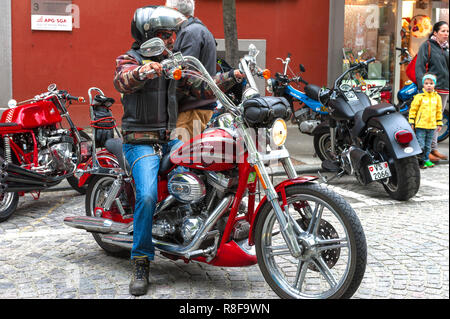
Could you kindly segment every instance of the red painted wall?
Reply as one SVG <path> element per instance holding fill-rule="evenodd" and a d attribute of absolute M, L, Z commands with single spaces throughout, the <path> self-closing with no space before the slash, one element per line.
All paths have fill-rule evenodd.
<path fill-rule="evenodd" d="M 119 119 L 122 115 L 120 96 L 115 90 L 112 84 L 115 66 L 115 58 L 128 50 L 132 42 L 130 31 L 130 22 L 136 8 L 151 4 L 164 4 L 164 0 L 145 1 L 141 0 L 76 0 L 72 2 L 80 7 L 80 28 L 69 32 L 31 31 L 31 5 L 29 0 L 13 0 L 12 5 L 13 89 L 13 95 L 16 100 L 21 101 L 45 91 L 49 83 L 56 83 L 59 88 L 68 90 L 72 95 L 81 95 L 87 99 L 87 90 L 93 86 L 101 88 L 107 95 L 116 98 L 116 104 L 113 108 L 114 115 Z M 285 57 L 288 52 L 292 53 L 292 65 L 296 70 L 299 63 L 303 63 L 307 70 L 304 76 L 308 81 L 322 85 L 326 83 L 327 69 L 329 5 L 329 0 L 237 0 L 237 13 L 238 35 L 240 39 L 267 39 L 267 65 L 273 72 L 282 70 L 282 65 L 275 57 Z M 216 38 L 223 38 L 222 0 L 197 0 L 196 14 L 209 28 Z M 69 110 L 76 124 L 80 126 L 87 126 L 89 122 L 88 105 L 74 104 Z"/>

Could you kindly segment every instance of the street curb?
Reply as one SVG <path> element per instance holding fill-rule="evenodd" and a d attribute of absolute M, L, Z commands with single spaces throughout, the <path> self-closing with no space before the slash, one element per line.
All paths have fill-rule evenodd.
<path fill-rule="evenodd" d="M 297 173 L 301 175 L 304 174 L 311 174 L 318 175 L 319 171 L 321 173 L 325 172 L 320 165 L 296 165 L 298 166 L 294 166 Z M 270 176 L 286 176 L 286 173 L 283 167 L 266 167 L 267 170 Z M 442 160 L 437 163 L 434 164 L 441 165 L 448 165 L 450 161 L 448 160 Z"/>

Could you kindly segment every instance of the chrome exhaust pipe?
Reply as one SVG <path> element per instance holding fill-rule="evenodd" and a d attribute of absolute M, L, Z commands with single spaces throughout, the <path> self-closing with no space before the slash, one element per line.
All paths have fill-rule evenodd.
<path fill-rule="evenodd" d="M 1 171 L 0 176 L 0 183 L 7 184 L 11 183 L 15 183 L 25 185 L 47 186 L 46 182 L 33 179 L 21 176 L 22 175 L 16 175 L 3 171 Z"/>
<path fill-rule="evenodd" d="M 23 168 L 15 164 L 6 162 L 4 160 L 0 159 L 0 167 L 2 171 L 10 173 L 17 174 L 18 176 L 26 178 L 31 180 L 38 181 L 46 182 L 48 180 L 52 180 L 55 178 L 49 178 L 46 176 Z"/>
<path fill-rule="evenodd" d="M 109 219 L 102 218 L 98 217 L 84 216 L 74 216 L 72 217 L 66 217 L 64 220 L 64 224 L 71 227 L 85 230 L 89 232 L 102 233 L 131 233 L 133 229 L 133 221 L 127 224 L 115 222 Z"/>
<path fill-rule="evenodd" d="M 154 238 L 152 241 L 155 248 L 161 251 L 176 255 L 183 256 L 187 258 L 192 258 L 192 253 L 196 253 L 203 241 L 209 237 L 209 233 L 212 227 L 216 224 L 219 219 L 229 208 L 233 200 L 233 196 L 226 196 L 214 210 L 193 239 L 187 246 L 181 246 L 161 241 Z M 133 239 L 131 235 L 115 235 L 111 234 L 102 236 L 102 241 L 109 244 L 128 249 L 131 249 L 133 243 Z"/>

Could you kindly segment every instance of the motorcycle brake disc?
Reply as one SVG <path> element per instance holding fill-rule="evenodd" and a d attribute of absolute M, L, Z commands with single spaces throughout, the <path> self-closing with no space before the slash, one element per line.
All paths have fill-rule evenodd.
<path fill-rule="evenodd" d="M 334 227 L 328 222 L 326 220 L 322 219 L 319 224 L 318 231 L 318 236 L 322 239 L 326 240 L 339 238 L 338 234 Z M 321 253 L 321 255 L 324 261 L 330 270 L 336 264 L 339 259 L 341 248 L 335 248 L 333 249 L 326 250 Z M 311 219 L 303 218 L 300 220 L 296 220 L 307 230 L 310 220 Z M 314 264 L 309 264 L 308 269 L 318 272 L 319 271 Z"/>

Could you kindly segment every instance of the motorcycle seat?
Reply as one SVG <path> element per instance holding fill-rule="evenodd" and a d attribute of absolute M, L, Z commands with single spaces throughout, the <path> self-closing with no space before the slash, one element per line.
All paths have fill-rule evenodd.
<path fill-rule="evenodd" d="M 110 138 L 112 139 L 108 139 L 105 143 L 105 148 L 110 152 L 115 155 L 119 163 L 119 166 L 123 169 L 129 171 L 130 169 L 129 163 L 126 160 L 123 154 L 122 143 L 122 139 L 118 138 Z"/>
<path fill-rule="evenodd" d="M 382 104 L 374 105 L 370 106 L 364 109 L 362 116 L 362 120 L 366 123 L 370 119 L 374 117 L 378 117 L 385 114 L 390 113 L 396 112 L 396 108 L 392 105 L 387 103 L 380 103 Z"/>
<path fill-rule="evenodd" d="M 131 168 L 129 164 L 126 160 L 123 154 L 122 141 L 120 138 L 113 138 L 107 140 L 105 144 L 106 149 L 114 155 L 118 159 L 119 165 L 123 169 L 129 171 Z M 164 174 L 168 172 L 172 168 L 173 164 L 170 160 L 170 156 L 184 143 L 180 142 L 173 146 L 170 152 L 168 152 L 161 158 L 158 174 Z"/>

